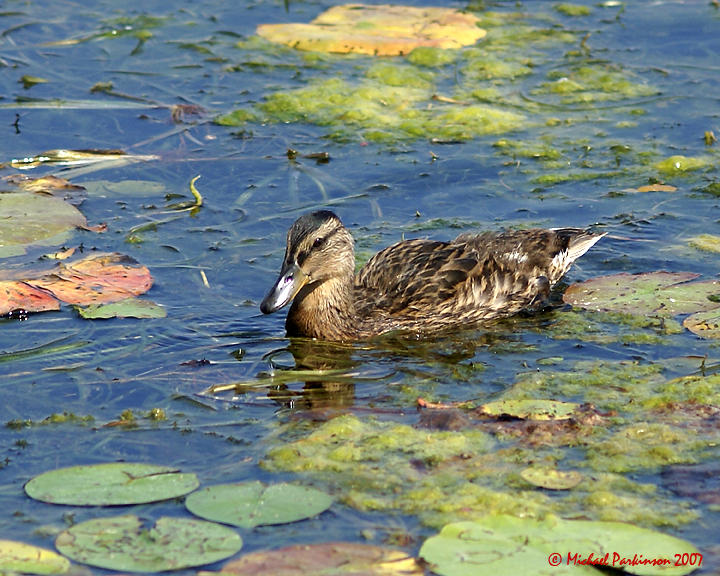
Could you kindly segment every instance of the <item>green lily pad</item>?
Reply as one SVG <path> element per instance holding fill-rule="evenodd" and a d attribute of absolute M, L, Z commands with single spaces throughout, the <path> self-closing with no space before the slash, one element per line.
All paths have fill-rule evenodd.
<path fill-rule="evenodd" d="M 710 310 L 720 306 L 715 297 L 720 293 L 720 282 L 712 280 L 696 282 L 688 282 L 698 277 L 697 273 L 673 273 L 661 271 L 641 274 L 629 274 L 625 273 L 595 278 L 570 286 L 563 296 L 564 301 L 574 306 L 600 311 L 618 312 L 639 315 L 655 315 L 670 316 Z"/>
<path fill-rule="evenodd" d="M 332 499 L 328 494 L 312 488 L 282 483 L 267 486 L 258 481 L 252 482 L 211 486 L 195 492 L 186 499 L 186 507 L 192 513 L 205 519 L 250 529 L 260 525 L 283 524 L 308 518 L 319 514 L 328 509 L 332 503 Z"/>
<path fill-rule="evenodd" d="M 568 490 L 578 485 L 582 480 L 582 475 L 576 471 L 562 471 L 551 468 L 533 466 L 525 469 L 520 472 L 521 477 L 528 482 L 536 486 L 547 489 L 556 490 Z"/>
<path fill-rule="evenodd" d="M 680 576 L 691 572 L 699 566 L 702 556 L 691 543 L 659 532 L 619 522 L 572 521 L 549 516 L 542 520 L 501 515 L 487 517 L 477 522 L 462 522 L 446 525 L 439 534 L 426 540 L 420 550 L 420 556 L 429 563 L 432 571 L 445 576 L 459 576 L 491 573 L 495 576 L 520 574 L 531 575 L 565 573 L 602 575 L 594 566 L 606 566 L 641 576 L 662 575 Z M 684 566 L 675 566 L 676 555 L 687 554 L 689 560 Z"/>
<path fill-rule="evenodd" d="M 211 563 L 230 557 L 242 548 L 242 538 L 230 528 L 214 523 L 193 519 L 164 517 L 157 520 L 154 525 L 146 526 L 141 519 L 133 515 L 106 518 L 99 518 L 77 524 L 59 534 L 54 544 L 61 553 L 78 562 L 112 570 L 135 572 L 156 572 L 198 566 Z"/>
<path fill-rule="evenodd" d="M 68 232 L 79 226 L 86 226 L 86 219 L 78 209 L 61 199 L 51 196 L 23 192 L 19 193 L 0 194 L 0 250 L 0 257 L 23 254 L 26 246 L 31 244 L 46 245 L 62 242 Z"/>
<path fill-rule="evenodd" d="M 65 558 L 52 551 L 25 543 L 7 540 L 0 540 L 0 573 L 4 574 L 11 573 L 37 574 L 42 575 L 62 574 L 68 570 L 71 563 Z"/>
<path fill-rule="evenodd" d="M 86 319 L 94 319 L 123 318 L 129 317 L 138 318 L 163 318 L 167 316 L 166 309 L 152 301 L 135 298 L 127 298 L 127 299 L 107 304 L 98 304 L 85 307 L 76 307 L 80 316 Z"/>
<path fill-rule="evenodd" d="M 481 412 L 487 415 L 499 417 L 500 416 L 510 416 L 522 419 L 537 420 L 563 420 L 571 418 L 573 414 L 579 405 L 575 403 L 550 400 L 520 399 L 518 400 L 502 400 L 486 403 L 480 407 Z"/>
<path fill-rule="evenodd" d="M 196 489 L 200 483 L 194 473 L 180 473 L 177 469 L 155 465 L 134 463 L 110 463 L 97 465 L 68 467 L 47 472 L 33 478 L 25 486 L 25 492 L 32 498 L 48 503 L 82 506 L 100 506 L 133 504 L 153 502 L 182 496 Z"/>
<path fill-rule="evenodd" d="M 262 576 L 271 574 L 275 576 L 330 575 L 399 576 L 422 576 L 425 572 L 414 558 L 401 551 L 371 545 L 346 542 L 332 542 L 309 545 L 298 545 L 272 550 L 265 550 L 246 555 L 223 566 L 220 575 Z"/>

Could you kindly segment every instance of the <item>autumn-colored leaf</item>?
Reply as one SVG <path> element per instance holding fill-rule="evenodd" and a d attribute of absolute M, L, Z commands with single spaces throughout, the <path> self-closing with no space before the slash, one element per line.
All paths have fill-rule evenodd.
<path fill-rule="evenodd" d="M 71 190 L 76 191 L 85 189 L 83 186 L 72 184 L 69 180 L 52 175 L 35 178 L 30 177 L 23 174 L 14 174 L 4 178 L 7 182 L 29 192 L 51 192 L 59 190 Z"/>
<path fill-rule="evenodd" d="M 130 257 L 115 253 L 94 255 L 69 264 L 60 264 L 57 270 L 43 277 L 30 281 L 35 285 L 51 292 L 61 301 L 71 304 L 84 305 L 121 300 L 147 292 L 152 285 L 153 280 L 148 269 L 140 265 Z"/>
<path fill-rule="evenodd" d="M 69 304 L 84 305 L 115 302 L 127 299 L 147 292 L 152 285 L 153 279 L 148 269 L 129 257 L 116 253 L 94 255 L 69 263 L 59 263 L 51 272 L 41 272 L 31 277 L 13 281 L 0 282 L 0 315 L 4 315 L 16 310 L 31 312 L 60 309 L 60 301 Z"/>
<path fill-rule="evenodd" d="M 21 281 L 0 281 L 0 315 L 6 315 L 12 312 L 20 310 L 24 312 L 40 312 L 52 310 L 59 310 L 61 304 L 52 295 L 43 290 Z"/>
<path fill-rule="evenodd" d="M 677 191 L 677 187 L 671 185 L 656 183 L 638 187 L 636 192 L 673 192 Z"/>
<path fill-rule="evenodd" d="M 451 49 L 473 44 L 486 35 L 486 31 L 478 27 L 480 19 L 474 15 L 447 8 L 435 7 L 417 7 L 397 5 L 379 5 L 349 4 L 329 8 L 309 24 L 297 23 L 260 25 L 257 29 L 258 35 L 273 42 L 285 44 L 300 50 L 343 53 L 357 53 L 375 55 L 404 55 L 421 46 Z"/>
<path fill-rule="evenodd" d="M 378 575 L 419 576 L 425 572 L 414 558 L 401 551 L 364 544 L 345 542 L 333 542 L 308 545 L 297 545 L 274 550 L 257 551 L 225 564 L 221 572 L 201 572 L 202 576 L 213 574 L 224 576 L 234 575 L 255 576 L 270 574 L 278 576 L 298 576 L 306 574 L 363 574 L 369 576 Z"/>

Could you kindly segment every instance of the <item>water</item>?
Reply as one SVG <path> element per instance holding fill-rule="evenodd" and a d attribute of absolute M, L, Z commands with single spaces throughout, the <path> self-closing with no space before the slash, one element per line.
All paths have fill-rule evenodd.
<path fill-rule="evenodd" d="M 570 35 L 570 42 L 531 40 L 525 48 L 535 67 L 528 76 L 472 80 L 460 65 L 437 74 L 437 92 L 450 96 L 471 86 L 492 87 L 527 115 L 527 129 L 444 144 L 423 139 L 381 143 L 365 140 L 362 127 L 350 141 L 327 138 L 329 128 L 305 123 L 255 123 L 232 129 L 209 121 L 238 107 L 252 108 L 273 92 L 293 90 L 316 78 L 337 76 L 360 82 L 371 59 L 334 57 L 315 67 L 296 54 L 235 45 L 250 38 L 259 22 L 308 21 L 330 4 L 292 1 L 288 12 L 277 2 L 129 3 L 7 3 L 0 19 L 0 96 L 1 155 L 3 162 L 57 148 L 123 149 L 131 153 L 158 155 L 159 160 L 83 172 L 41 166 L 31 176 L 52 171 L 88 188 L 81 209 L 91 224 L 108 223 L 105 234 L 77 231 L 67 245 L 126 253 L 150 268 L 156 283 L 147 296 L 167 308 L 167 320 L 82 321 L 71 308 L 0 323 L 1 422 L 32 421 L 32 425 L 0 428 L 3 450 L 0 535 L 47 546 L 72 515 L 75 522 L 108 513 L 104 510 L 53 507 L 25 499 L 21 488 L 30 477 L 55 467 L 122 460 L 162 463 L 198 473 L 203 484 L 258 479 L 269 481 L 304 477 L 270 472 L 259 465 L 274 446 L 302 437 L 312 425 L 340 412 L 417 424 L 416 397 L 442 402 L 485 401 L 500 397 L 526 371 L 571 370 L 579 361 L 661 363 L 667 378 L 696 372 L 701 360 L 679 361 L 688 355 L 717 363 L 717 344 L 682 331 L 649 344 L 615 338 L 622 325 L 599 322 L 608 339 L 592 342 L 551 329 L 567 310 L 510 320 L 491 327 L 416 341 L 398 339 L 340 348 L 284 339 L 284 313 L 262 316 L 257 305 L 279 271 L 287 228 L 300 213 L 320 207 L 332 207 L 354 233 L 361 259 L 404 236 L 449 239 L 462 232 L 511 226 L 594 226 L 609 233 L 567 276 L 567 283 L 618 272 L 691 271 L 713 278 L 718 255 L 688 247 L 687 239 L 702 233 L 718 234 L 718 199 L 700 190 L 718 179 L 718 146 L 703 143 L 706 130 L 718 134 L 718 10 L 709 3 L 655 2 L 602 7 L 589 1 L 591 16 L 571 19 L 553 10 L 553 2 L 487 3 L 496 13 L 531 15 L 525 25 Z M 338 503 L 335 513 L 306 524 L 244 534 L 247 550 L 322 540 L 328 530 L 345 539 L 358 540 L 364 527 L 409 532 L 413 554 L 433 529 L 402 509 L 368 512 Z M 686 506 L 697 518 L 682 522 L 670 514 L 661 530 L 689 538 L 705 553 L 708 572 L 717 567 L 717 513 L 697 498 L 677 496 L 662 483 L 661 467 L 638 468 L 625 476 L 657 486 L 660 515 L 670 505 Z M 582 65 L 618 73 L 632 83 L 653 86 L 654 93 L 589 102 L 563 102 L 562 95 L 536 92 L 540 85 Z M 676 154 L 709 159 L 705 169 L 686 175 L 659 175 L 652 163 Z M 165 194 L 190 198 L 189 181 L 198 174 L 203 209 L 168 219 Z M 503 152 L 500 139 L 531 145 L 544 144 L 561 154 L 554 162 Z M 707 446 L 676 462 L 717 459 L 716 432 L 704 427 L 698 434 Z M 193 104 L 206 110 L 175 125 L 165 105 Z M 679 188 L 673 193 L 627 191 L 658 177 Z M 343 376 L 284 376 L 296 364 L 306 368 L 335 368 Z M 287 159 L 288 147 L 304 153 L 328 152 L 329 163 Z M 138 508 L 143 515 L 183 514 L 174 502 Z M 156 220 L 159 224 L 137 243 L 125 242 L 133 227 Z M 584 470 L 583 454 L 557 446 L 555 456 Z M 93 418 L 91 422 L 42 423 L 51 413 Z M 237 392 L 203 393 L 209 386 L 238 383 Z M 136 427 L 115 425 L 127 409 L 137 417 Z M 67 102 L 59 107 L 24 104 L 26 97 L 44 103 L 59 98 Z M 43 77 L 47 82 L 23 89 L 21 76 Z M 111 83 L 114 94 L 90 93 L 98 82 Z M 515 38 L 500 55 L 522 57 Z M 154 421 L 146 416 L 155 407 L 165 411 L 168 420 Z M 5 270 L 27 265 L 27 257 L 3 262 Z M 551 388 L 547 396 L 584 402 L 583 394 L 570 398 Z M 139 182 L 118 191 L 99 183 Z M 326 480 L 342 501 L 343 482 Z M 591 506 L 583 511 L 592 519 L 603 515 Z M 153 33 L 140 44 L 135 30 Z M 627 421 L 659 418 L 652 412 Z"/>

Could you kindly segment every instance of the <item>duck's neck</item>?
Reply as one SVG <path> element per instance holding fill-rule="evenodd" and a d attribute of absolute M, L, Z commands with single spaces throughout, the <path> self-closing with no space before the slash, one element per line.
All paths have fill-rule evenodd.
<path fill-rule="evenodd" d="M 332 278 L 321 283 L 307 285 L 296 295 L 287 317 L 286 328 L 288 336 L 299 336 L 329 340 L 352 340 L 357 338 L 358 330 L 358 323 L 353 294 L 353 276 L 341 277 Z"/>

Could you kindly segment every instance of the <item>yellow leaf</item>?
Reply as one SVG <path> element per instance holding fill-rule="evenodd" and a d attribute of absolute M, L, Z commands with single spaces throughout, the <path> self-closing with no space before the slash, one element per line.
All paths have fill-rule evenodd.
<path fill-rule="evenodd" d="M 371 6 L 360 4 L 349 4 L 330 8 L 308 24 L 297 23 L 260 25 L 257 30 L 258 35 L 270 41 L 285 44 L 300 50 L 345 53 L 357 53 L 375 55 L 406 55 L 416 47 L 425 46 L 447 49 L 454 49 L 473 44 L 486 35 L 486 31 L 478 26 L 480 19 L 474 15 L 440 7 L 417 7 L 394 5 Z"/>

